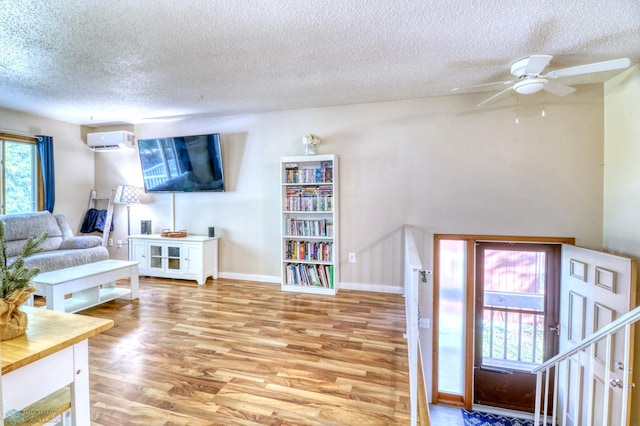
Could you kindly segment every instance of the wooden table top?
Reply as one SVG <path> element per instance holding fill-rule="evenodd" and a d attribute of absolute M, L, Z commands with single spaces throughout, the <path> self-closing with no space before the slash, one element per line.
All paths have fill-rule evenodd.
<path fill-rule="evenodd" d="M 38 308 L 24 306 L 20 308 L 28 314 L 29 319 L 26 334 L 13 339 L 0 342 L 0 355 L 2 363 L 2 374 L 8 373 L 63 349 L 111 328 L 115 325 L 113 320 L 66 313 Z"/>

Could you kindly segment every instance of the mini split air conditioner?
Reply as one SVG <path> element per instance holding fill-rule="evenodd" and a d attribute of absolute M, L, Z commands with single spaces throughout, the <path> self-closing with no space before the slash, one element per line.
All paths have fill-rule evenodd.
<path fill-rule="evenodd" d="M 121 150 L 122 149 L 135 147 L 135 137 L 132 132 L 124 131 L 112 131 L 108 132 L 87 133 L 87 144 L 92 151 L 100 152 Z"/>

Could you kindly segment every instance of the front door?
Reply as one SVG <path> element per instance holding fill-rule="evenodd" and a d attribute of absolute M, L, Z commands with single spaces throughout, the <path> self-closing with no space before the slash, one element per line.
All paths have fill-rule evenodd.
<path fill-rule="evenodd" d="M 560 244 L 543 244 L 478 242 L 476 249 L 475 335 L 474 374 L 474 403 L 528 412 L 534 412 L 536 377 L 528 371 L 556 354 L 558 347 L 557 335 L 560 265 Z"/>
<path fill-rule="evenodd" d="M 578 343 L 591 334 L 629 311 L 636 306 L 636 262 L 632 259 L 570 245 L 564 245 L 562 251 L 562 280 L 560 326 L 561 330 L 560 349 L 562 351 Z M 590 349 L 580 356 L 570 358 L 566 373 L 572 379 L 567 382 L 561 379 L 558 390 L 560 395 L 566 395 L 566 419 L 568 425 L 595 424 L 620 424 L 623 407 L 623 395 L 627 390 L 615 385 L 615 379 L 622 379 L 622 362 L 625 358 L 624 338 L 621 331 L 614 335 L 609 353 L 605 340 L 598 342 L 595 346 L 594 360 L 590 359 Z M 610 384 L 605 381 L 608 356 L 611 356 L 610 369 Z M 633 344 L 628 349 L 629 360 L 633 359 Z M 560 412 L 563 412 L 564 399 L 560 399 Z M 589 380 L 591 367 L 593 368 L 594 380 Z M 603 406 L 603 401 L 609 401 L 609 406 Z M 588 392 L 590 386 L 594 387 L 592 393 Z"/>

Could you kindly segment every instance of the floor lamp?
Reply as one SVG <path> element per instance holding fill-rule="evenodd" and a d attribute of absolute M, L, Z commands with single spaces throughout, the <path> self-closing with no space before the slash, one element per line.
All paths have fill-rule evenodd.
<path fill-rule="evenodd" d="M 121 204 L 126 204 L 127 210 L 127 236 L 130 236 L 130 209 L 132 204 L 136 204 L 140 203 L 140 198 L 143 188 L 135 186 L 127 185 L 119 185 L 116 190 L 116 193 L 114 199 L 114 203 Z"/>

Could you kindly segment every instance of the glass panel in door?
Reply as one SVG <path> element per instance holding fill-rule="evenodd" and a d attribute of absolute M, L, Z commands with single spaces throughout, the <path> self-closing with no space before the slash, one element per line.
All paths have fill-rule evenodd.
<path fill-rule="evenodd" d="M 466 241 L 460 240 L 440 240 L 438 249 L 439 257 L 438 316 L 438 393 L 454 395 L 463 395 L 464 389 L 465 335 L 465 304 L 466 260 Z"/>
<path fill-rule="evenodd" d="M 180 270 L 181 265 L 180 254 L 180 246 L 167 246 L 168 255 L 168 259 L 167 268 L 171 270 Z"/>
<path fill-rule="evenodd" d="M 150 245 L 149 250 L 150 254 L 149 265 L 152 268 L 162 268 L 163 247 L 159 245 Z"/>
<path fill-rule="evenodd" d="M 476 249 L 476 341 L 474 381 L 474 403 L 532 412 L 535 394 L 535 376 L 528 372 L 555 353 L 557 346 L 557 334 L 549 331 L 557 322 L 557 300 L 558 290 L 557 281 L 559 257 L 556 246 L 537 244 L 478 243 Z"/>

